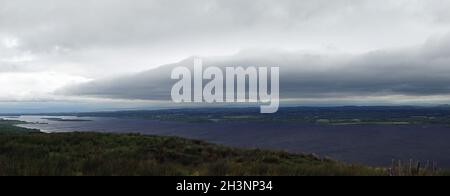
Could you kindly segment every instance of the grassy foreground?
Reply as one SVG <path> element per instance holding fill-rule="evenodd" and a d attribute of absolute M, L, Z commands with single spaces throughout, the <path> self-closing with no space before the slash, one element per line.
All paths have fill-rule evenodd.
<path fill-rule="evenodd" d="M 358 176 L 365 175 L 388 175 L 387 170 L 360 166 L 348 165 L 335 161 L 321 159 L 311 155 L 301 155 L 272 151 L 235 149 L 193 140 L 189 140 L 173 137 L 146 136 L 134 134 L 69 133 L 53 134 L 38 133 L 20 128 L 11 128 L 14 122 L 0 121 L 0 175 L 27 176 L 59 176 L 63 175 L 88 176 L 154 175 L 159 176 L 192 176 L 205 175 L 220 176 L 233 175 L 256 176 L 264 175 L 275 176 L 281 175 L 294 176 L 315 176 L 354 175 Z"/>

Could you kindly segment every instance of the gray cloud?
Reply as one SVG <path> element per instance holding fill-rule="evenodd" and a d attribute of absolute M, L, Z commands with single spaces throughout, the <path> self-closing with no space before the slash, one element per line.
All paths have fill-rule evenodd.
<path fill-rule="evenodd" d="M 403 96 L 422 97 L 426 102 L 427 96 L 446 96 L 450 95 L 450 43 L 449 38 L 431 40 L 422 46 L 395 50 L 376 51 L 359 55 L 315 55 L 300 53 L 294 53 L 278 51 L 250 51 L 227 57 L 208 57 L 204 59 L 205 66 L 217 66 L 221 67 L 228 66 L 280 66 L 281 72 L 281 99 L 322 98 L 332 99 L 356 96 L 376 97 L 381 96 Z M 172 69 L 177 66 L 186 66 L 192 68 L 193 60 L 188 59 L 179 63 L 165 66 L 135 75 L 96 81 L 78 86 L 74 86 L 63 89 L 59 93 L 70 95 L 123 99 L 169 100 L 171 87 L 176 81 L 170 80 L 170 74 Z"/>
<path fill-rule="evenodd" d="M 425 20 L 429 19 L 443 22 L 447 15 L 442 8 L 448 7 L 448 1 L 431 0 L 426 3 L 415 0 L 391 0 L 383 1 L 361 0 L 339 0 L 335 1 L 323 0 L 225 0 L 136 0 L 132 1 L 114 0 L 81 0 L 75 2 L 71 0 L 42 0 L 38 1 L 20 0 L 0 0 L 0 33 L 16 36 L 23 40 L 23 47 L 29 50 L 44 52 L 52 51 L 56 45 L 61 48 L 80 49 L 96 47 L 125 47 L 142 45 L 146 47 L 165 45 L 171 43 L 183 46 L 185 44 L 215 45 L 214 40 L 223 43 L 216 38 L 228 39 L 241 43 L 237 45 L 251 46 L 262 40 L 273 39 L 277 46 L 294 42 L 294 44 L 309 44 L 308 39 L 317 42 L 321 40 L 327 44 L 336 40 L 337 44 L 349 41 L 348 34 L 356 41 L 368 42 L 367 36 L 374 36 L 381 32 L 389 32 L 378 38 L 389 42 L 394 41 L 393 36 L 399 39 L 398 34 L 403 34 L 405 29 L 417 27 L 422 29 L 410 29 L 410 34 L 423 35 L 428 31 L 421 28 L 434 29 L 436 24 L 432 25 Z M 347 45 L 359 45 L 356 43 L 347 43 Z"/>
<path fill-rule="evenodd" d="M 36 99 L 34 95 L 51 93 L 53 87 L 41 92 L 28 77 L 28 72 L 40 73 L 43 81 L 52 80 L 56 74 L 60 76 L 51 86 L 55 87 L 95 79 L 94 83 L 62 89 L 62 94 L 124 99 L 166 99 L 171 82 L 167 80 L 171 66 L 144 72 L 158 65 L 179 61 L 193 55 L 210 56 L 221 56 L 228 55 L 250 48 L 265 49 L 273 47 L 277 50 L 262 52 L 244 52 L 238 55 L 218 58 L 207 58 L 206 63 L 212 65 L 261 65 L 274 64 L 282 66 L 282 91 L 285 98 L 332 96 L 400 94 L 413 96 L 447 94 L 445 88 L 448 41 L 438 39 L 429 41 L 425 46 L 395 51 L 388 48 L 406 48 L 423 43 L 430 37 L 437 36 L 450 32 L 450 23 L 446 8 L 450 7 L 450 2 L 443 0 L 385 0 L 381 1 L 365 0 L 159 0 L 38 0 L 0 0 L 0 74 L 12 72 L 16 74 L 2 74 L 3 80 L 10 88 L 0 87 L 0 94 L 12 100 Z M 138 72 L 141 74 L 109 79 L 99 79 Z M 285 50 L 307 52 L 281 52 Z M 189 60 L 180 64 L 191 64 Z"/>
<path fill-rule="evenodd" d="M 192 55 L 223 55 L 249 48 L 269 48 L 344 51 L 358 52 L 389 47 L 395 47 L 420 43 L 433 34 L 449 31 L 445 8 L 450 6 L 449 1 L 432 0 L 425 2 L 418 0 L 387 0 L 383 1 L 361 0 L 212 0 L 137 0 L 130 1 L 118 0 L 44 0 L 37 1 L 23 0 L 0 0 L 0 42 L 3 37 L 12 37 L 20 40 L 20 45 L 15 49 L 24 52 L 29 52 L 37 57 L 37 61 L 30 62 L 30 67 L 53 70 L 95 78 L 126 72 L 142 71 L 152 66 L 182 59 Z"/>

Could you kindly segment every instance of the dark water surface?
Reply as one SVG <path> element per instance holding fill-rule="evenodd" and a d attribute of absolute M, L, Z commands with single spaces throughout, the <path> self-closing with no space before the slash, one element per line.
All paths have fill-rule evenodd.
<path fill-rule="evenodd" d="M 169 136 L 178 136 L 193 139 L 198 139 L 234 147 L 258 148 L 284 150 L 296 153 L 312 153 L 351 163 L 359 163 L 377 166 L 389 166 L 392 159 L 401 160 L 407 160 L 411 159 L 425 161 L 429 160 L 437 162 L 440 167 L 450 168 L 450 127 L 441 125 L 324 125 L 293 123 L 231 122 L 201 123 L 166 122 L 147 120 L 112 118 L 96 118 L 58 117 L 56 118 L 90 120 L 92 121 L 59 121 L 44 119 L 56 117 L 36 116 L 23 116 L 12 120 L 20 120 L 36 124 L 20 125 L 24 127 L 39 129 L 45 132 L 71 132 L 76 131 L 81 132 L 88 131 L 122 133 L 138 132 L 143 134 Z"/>

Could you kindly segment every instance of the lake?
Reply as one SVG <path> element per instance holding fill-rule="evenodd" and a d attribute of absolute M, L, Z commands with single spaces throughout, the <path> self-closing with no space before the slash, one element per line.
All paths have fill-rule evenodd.
<path fill-rule="evenodd" d="M 439 167 L 450 168 L 450 127 L 443 125 L 323 125 L 299 123 L 273 123 L 251 122 L 226 122 L 204 123 L 191 123 L 120 118 L 114 118 L 59 116 L 21 116 L 17 118 L 4 118 L 6 119 L 26 121 L 33 124 L 19 125 L 28 128 L 39 129 L 44 132 L 50 133 L 63 132 L 84 132 L 88 131 L 118 133 L 140 133 L 149 135 L 176 136 L 193 139 L 197 139 L 233 147 L 256 148 L 283 150 L 295 153 L 314 153 L 323 157 L 328 157 L 350 163 L 358 163 L 376 166 L 389 166 L 392 160 L 407 160 L 411 159 L 425 161 L 429 160 L 437 162 Z"/>

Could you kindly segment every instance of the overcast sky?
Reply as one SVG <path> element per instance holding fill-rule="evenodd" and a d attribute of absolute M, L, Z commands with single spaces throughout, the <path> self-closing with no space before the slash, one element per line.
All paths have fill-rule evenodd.
<path fill-rule="evenodd" d="M 257 66 L 263 63 L 274 63 L 285 67 L 284 88 L 287 92 L 284 97 L 294 102 L 309 103 L 308 99 L 322 98 L 329 103 L 338 103 L 344 98 L 351 104 L 352 99 L 374 103 L 430 103 L 450 101 L 450 91 L 446 84 L 450 82 L 450 14 L 450 1 L 443 0 L 210 0 L 40 0 L 0 0 L 0 107 L 11 108 L 30 107 L 30 103 L 38 104 L 71 103 L 90 103 L 102 100 L 105 108 L 114 107 L 136 98 L 152 101 L 155 97 L 147 95 L 161 93 L 157 88 L 148 89 L 147 94 L 136 96 L 135 89 L 140 89 L 141 84 L 125 86 L 130 90 L 118 95 L 110 90 L 125 88 L 109 78 L 120 78 L 134 84 L 123 75 L 132 76 L 141 72 L 151 75 L 149 70 L 162 65 L 177 63 L 194 55 L 204 57 L 214 64 L 234 62 Z M 137 107 L 158 105 L 151 102 L 146 104 L 134 102 Z M 300 85 L 298 89 L 291 88 Z"/>

